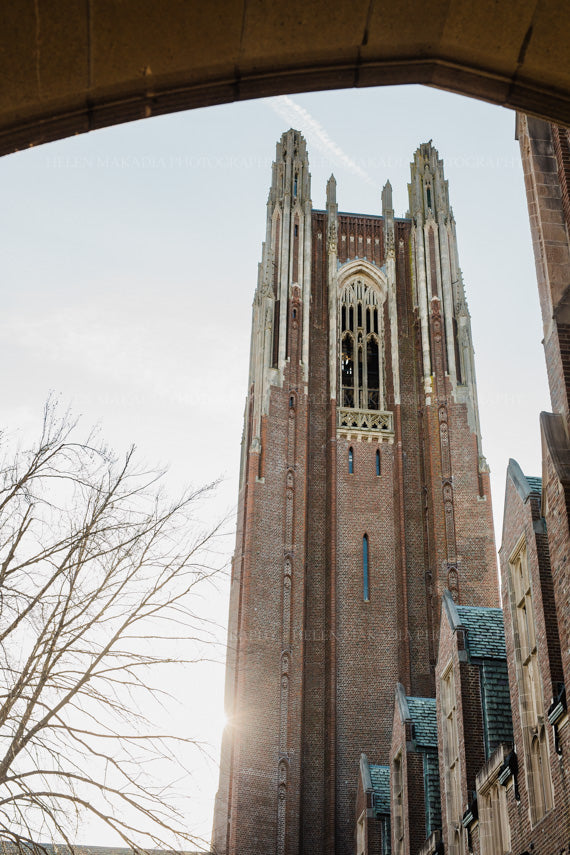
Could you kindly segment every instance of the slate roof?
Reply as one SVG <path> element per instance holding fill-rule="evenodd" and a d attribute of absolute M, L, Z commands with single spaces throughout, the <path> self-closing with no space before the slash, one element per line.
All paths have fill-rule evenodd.
<path fill-rule="evenodd" d="M 528 483 L 532 493 L 536 493 L 541 496 L 542 490 L 542 478 L 533 476 L 525 476 Z"/>
<path fill-rule="evenodd" d="M 414 737 L 418 746 L 429 748 L 437 748 L 438 744 L 437 735 L 437 727 L 436 702 L 434 698 L 408 697 L 406 698 L 411 719 L 414 725 Z"/>
<path fill-rule="evenodd" d="M 502 609 L 464 606 L 457 606 L 457 611 L 461 622 L 467 631 L 467 644 L 471 657 L 483 660 L 481 664 L 481 683 L 485 746 L 487 759 L 500 743 L 512 744 L 513 739 L 511 710 Z M 536 481 L 541 479 L 530 479 Z"/>
<path fill-rule="evenodd" d="M 467 631 L 467 643 L 471 657 L 487 659 L 506 659 L 506 650 L 504 633 L 503 614 L 502 610 L 498 608 L 490 608 L 467 606 L 456 606 L 462 624 Z"/>
<path fill-rule="evenodd" d="M 424 783 L 424 799 L 426 811 L 426 838 L 436 829 L 441 829 L 441 806 L 440 783 L 438 756 L 436 751 L 430 750 L 423 753 Z"/>
<path fill-rule="evenodd" d="M 385 815 L 390 815 L 390 770 L 389 766 L 373 764 L 369 764 L 370 775 L 374 792 L 373 802 L 374 808 L 378 813 Z"/>
<path fill-rule="evenodd" d="M 497 747 L 503 743 L 509 745 L 513 745 L 513 732 L 507 662 L 499 660 L 488 660 L 482 663 L 481 676 L 482 701 L 484 724 L 484 731 L 486 758 L 488 759 Z"/>

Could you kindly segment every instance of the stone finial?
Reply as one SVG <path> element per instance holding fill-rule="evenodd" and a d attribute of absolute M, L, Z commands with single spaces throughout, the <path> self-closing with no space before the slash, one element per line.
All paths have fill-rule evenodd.
<path fill-rule="evenodd" d="M 388 211 L 393 212 L 392 191 L 392 187 L 389 179 L 384 186 L 382 192 L 382 213 L 384 217 Z"/>
<path fill-rule="evenodd" d="M 326 187 L 327 209 L 328 210 L 336 207 L 336 180 L 334 174 L 331 174 Z"/>

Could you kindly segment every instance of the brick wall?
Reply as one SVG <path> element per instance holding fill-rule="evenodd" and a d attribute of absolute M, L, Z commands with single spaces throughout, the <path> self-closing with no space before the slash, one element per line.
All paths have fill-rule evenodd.
<path fill-rule="evenodd" d="M 561 651 L 558 636 L 558 619 L 554 609 L 552 579 L 549 569 L 552 557 L 548 551 L 538 496 L 530 494 L 524 497 L 516 484 L 516 471 L 511 461 L 507 478 L 503 540 L 500 552 L 503 602 L 513 723 L 513 731 L 519 766 L 518 784 L 521 802 L 516 802 L 513 786 L 507 792 L 513 851 L 535 848 L 546 853 L 556 853 L 568 851 L 564 847 L 570 843 L 570 808 L 568 775 L 563 761 L 555 754 L 552 727 L 546 722 L 546 734 L 554 796 L 554 808 L 535 824 L 531 822 L 529 783 L 529 757 L 525 754 L 520 691 L 521 686 L 514 631 L 515 609 L 511 589 L 509 558 L 523 536 L 526 542 L 532 597 L 541 688 L 546 712 L 551 702 L 554 688 L 561 676 Z M 553 554 L 557 555 L 562 542 L 568 547 L 567 533 L 560 536 L 561 513 L 564 509 L 564 493 L 559 491 L 559 484 L 547 452 L 543 462 L 543 489 L 550 497 L 547 525 Z M 570 750 L 568 727 L 561 730 L 562 752 Z M 561 608 L 567 612 L 568 598 Z"/>
<path fill-rule="evenodd" d="M 363 751 L 373 763 L 387 763 L 391 742 L 391 715 L 395 682 L 401 681 L 409 694 L 433 696 L 440 599 L 454 572 L 457 600 L 492 606 L 498 597 L 488 476 L 479 472 L 479 450 L 467 406 L 454 392 L 441 364 L 435 394 L 426 402 L 410 266 L 410 220 L 395 223 L 395 303 L 398 314 L 397 334 L 393 340 L 387 299 L 384 319 L 387 408 L 394 414 L 394 437 L 337 433 L 335 400 L 330 400 L 330 354 L 328 225 L 326 212 L 312 212 L 310 315 L 304 318 L 300 297 L 292 291 L 287 306 L 287 358 L 281 382 L 271 387 L 268 413 L 262 420 L 259 449 L 246 429 L 245 479 L 240 494 L 231 601 L 227 701 L 232 724 L 224 740 L 215 836 L 219 852 L 258 855 L 276 852 L 353 855 L 359 757 Z M 383 218 L 340 214 L 337 245 L 340 263 L 358 256 L 380 267 L 387 261 Z M 366 533 L 369 545 L 369 602 L 363 596 L 362 539 Z M 309 373 L 305 383 L 301 362 L 302 335 L 309 325 Z M 415 787 L 423 774 L 417 758 L 410 761 L 410 786 Z M 262 390 L 250 389 L 249 413 Z M 353 449 L 354 473 L 348 473 L 348 448 Z M 376 474 L 376 450 L 381 451 L 381 475 Z M 446 420 L 445 441 L 441 429 L 442 405 Z M 453 525 L 445 517 L 451 502 Z M 396 401 L 396 380 L 402 392 Z"/>

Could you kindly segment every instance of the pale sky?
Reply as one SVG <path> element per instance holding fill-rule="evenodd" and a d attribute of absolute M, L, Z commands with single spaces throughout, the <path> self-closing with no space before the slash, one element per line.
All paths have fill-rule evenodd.
<path fill-rule="evenodd" d="M 0 350 L 4 368 L 2 426 L 27 433 L 39 426 L 43 402 L 52 389 L 88 423 L 100 422 L 104 436 L 119 451 L 134 442 L 146 460 L 170 465 L 169 481 L 174 492 L 188 482 L 199 484 L 223 475 L 224 481 L 209 509 L 213 520 L 235 506 L 243 409 L 246 394 L 251 308 L 265 228 L 266 204 L 276 143 L 286 129 L 296 127 L 307 137 L 314 207 L 324 208 L 326 179 L 335 172 L 339 211 L 381 213 L 380 187 L 390 178 L 396 216 L 406 215 L 409 165 L 417 145 L 432 139 L 443 160 L 457 226 L 460 259 L 472 321 L 484 451 L 491 466 L 497 542 L 501 533 L 505 473 L 509 456 L 515 457 L 527 474 L 541 475 L 538 413 L 549 408 L 536 284 L 514 113 L 426 87 L 392 87 L 291 96 L 202 109 L 115 127 L 5 157 L 0 161 L 3 309 L 0 318 Z M 195 832 L 209 838 L 223 713 L 223 665 L 206 664 L 175 683 L 181 701 L 172 726 L 210 743 L 212 760 L 198 759 L 183 807 Z M 204 592 L 203 611 L 223 624 L 227 613 L 227 583 Z M 88 827 L 80 842 L 114 843 Z M 234 545 L 228 536 L 224 547 L 229 557 Z"/>

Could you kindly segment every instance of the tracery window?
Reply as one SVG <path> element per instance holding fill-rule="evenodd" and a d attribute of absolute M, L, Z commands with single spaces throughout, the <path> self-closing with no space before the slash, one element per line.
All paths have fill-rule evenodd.
<path fill-rule="evenodd" d="M 393 760 L 393 773 L 394 819 L 394 855 L 403 855 L 404 849 L 404 826 L 403 809 L 404 803 L 403 790 L 402 756 L 400 752 Z"/>
<path fill-rule="evenodd" d="M 479 811 L 479 835 L 481 855 L 507 855 L 511 850 L 511 842 L 506 793 L 505 788 L 499 784 L 496 774 L 478 793 Z"/>
<path fill-rule="evenodd" d="M 341 407 L 363 410 L 382 410 L 384 406 L 384 380 L 382 342 L 381 334 L 382 326 L 381 306 L 377 290 L 360 279 L 356 279 L 345 286 L 341 294 L 340 307 L 340 341 L 341 365 L 340 378 L 341 392 L 340 397 Z"/>
<path fill-rule="evenodd" d="M 514 619 L 515 649 L 524 746 L 531 815 L 534 824 L 553 807 L 552 786 L 545 721 L 545 712 L 538 660 L 533 601 L 526 543 L 523 538 L 509 559 L 511 607 Z"/>
<path fill-rule="evenodd" d="M 457 713 L 457 702 L 453 667 L 451 663 L 442 676 L 441 683 L 441 706 L 443 718 L 443 740 L 445 775 L 448 834 L 451 855 L 464 855 L 463 836 L 460 823 L 462 812 L 461 786 Z"/>

